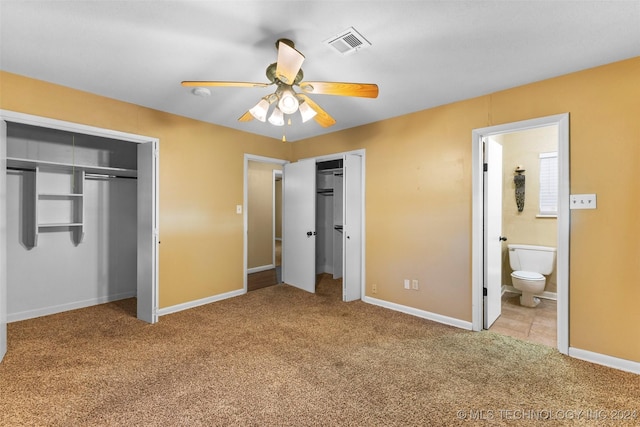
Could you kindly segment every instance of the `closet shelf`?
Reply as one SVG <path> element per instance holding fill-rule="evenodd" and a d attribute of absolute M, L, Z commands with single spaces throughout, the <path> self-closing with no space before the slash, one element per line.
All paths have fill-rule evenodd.
<path fill-rule="evenodd" d="M 317 189 L 317 193 L 321 195 L 327 195 L 325 196 L 333 195 L 334 191 L 332 188 L 328 188 L 330 189 Z"/>
<path fill-rule="evenodd" d="M 96 174 L 107 174 L 128 177 L 137 177 L 137 170 L 131 169 L 111 167 L 74 164 L 58 162 L 46 161 L 22 158 L 7 157 L 7 167 L 33 169 L 37 166 L 43 168 L 43 169 L 64 171 L 83 170 L 87 173 Z"/>
<path fill-rule="evenodd" d="M 83 194 L 75 193 L 40 193 L 38 196 L 41 198 L 68 198 L 79 197 L 83 197 Z"/>
<path fill-rule="evenodd" d="M 82 227 L 84 223 L 40 223 L 42 224 L 38 224 L 38 228 L 46 228 L 65 227 Z"/>

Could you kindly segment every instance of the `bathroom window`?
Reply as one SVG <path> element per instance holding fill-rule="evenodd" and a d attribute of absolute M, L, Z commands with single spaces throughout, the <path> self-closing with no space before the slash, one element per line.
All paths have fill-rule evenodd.
<path fill-rule="evenodd" d="M 558 157 L 557 152 L 548 152 L 546 153 L 540 153 L 540 183 L 539 206 L 539 216 L 557 216 L 558 192 Z"/>

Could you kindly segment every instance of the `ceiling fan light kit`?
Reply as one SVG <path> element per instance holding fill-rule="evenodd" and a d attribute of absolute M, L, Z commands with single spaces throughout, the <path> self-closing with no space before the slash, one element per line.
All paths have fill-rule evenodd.
<path fill-rule="evenodd" d="M 287 85 L 280 85 L 277 90 L 276 93 L 279 99 L 278 104 L 278 108 L 285 114 L 292 114 L 297 111 L 299 106 L 299 102 L 297 98 L 295 93 L 291 87 Z"/>
<path fill-rule="evenodd" d="M 182 85 L 186 87 L 194 87 L 193 94 L 206 97 L 210 92 L 207 86 L 248 87 L 264 87 L 274 84 L 278 87 L 275 92 L 262 98 L 258 103 L 239 118 L 241 122 L 249 121 L 254 118 L 262 122 L 266 122 L 271 104 L 277 103 L 268 120 L 274 126 L 284 126 L 284 114 L 290 115 L 299 111 L 303 124 L 313 118 L 317 123 L 324 127 L 331 126 L 337 122 L 325 111 L 305 94 L 295 92 L 293 86 L 299 86 L 303 93 L 374 98 L 378 97 L 378 85 L 368 83 L 318 82 L 302 82 L 304 74 L 301 68 L 305 58 L 303 54 L 296 50 L 292 41 L 287 39 L 279 39 L 276 43 L 278 51 L 277 62 L 268 66 L 265 73 L 271 83 L 207 81 L 183 81 Z"/>
<path fill-rule="evenodd" d="M 303 101 L 299 103 L 299 109 L 301 116 L 303 124 L 304 123 L 313 118 L 317 115 L 316 111 L 311 108 L 307 102 Z"/>
<path fill-rule="evenodd" d="M 282 111 L 277 107 L 276 107 L 271 115 L 268 120 L 270 123 L 276 126 L 284 126 L 284 116 Z"/>
<path fill-rule="evenodd" d="M 260 100 L 256 105 L 249 110 L 249 111 L 253 117 L 262 122 L 265 122 L 268 111 L 270 104 L 266 97 Z"/>

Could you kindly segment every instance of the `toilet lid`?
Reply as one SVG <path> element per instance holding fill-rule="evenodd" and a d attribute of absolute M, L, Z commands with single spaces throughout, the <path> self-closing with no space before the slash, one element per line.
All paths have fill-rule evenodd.
<path fill-rule="evenodd" d="M 526 280 L 543 280 L 544 278 L 545 277 L 541 274 L 536 272 L 522 271 L 515 271 L 510 275 L 513 277 Z"/>

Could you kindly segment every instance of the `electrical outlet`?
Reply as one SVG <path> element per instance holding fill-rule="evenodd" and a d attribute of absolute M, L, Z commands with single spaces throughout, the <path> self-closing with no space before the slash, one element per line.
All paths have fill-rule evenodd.
<path fill-rule="evenodd" d="M 413 279 L 411 285 L 413 290 L 418 290 L 419 288 L 419 283 L 417 279 Z"/>
<path fill-rule="evenodd" d="M 408 279 L 404 279 L 404 289 L 410 289 L 410 280 Z"/>
<path fill-rule="evenodd" d="M 375 294 L 377 293 L 377 284 L 372 284 L 372 293 Z"/>

